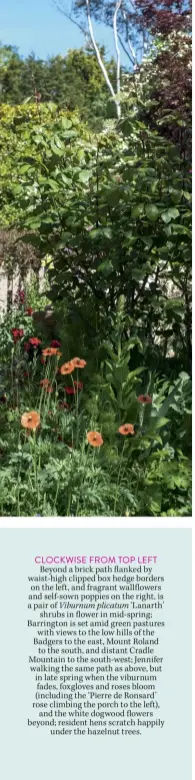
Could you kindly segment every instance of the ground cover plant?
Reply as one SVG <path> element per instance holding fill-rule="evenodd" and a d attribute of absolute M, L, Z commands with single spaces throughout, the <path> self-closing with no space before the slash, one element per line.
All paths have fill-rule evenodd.
<path fill-rule="evenodd" d="M 191 516 L 191 155 L 190 132 L 190 37 L 187 21 L 183 27 L 169 9 L 162 19 L 154 2 L 152 22 L 167 28 L 154 31 L 156 36 L 149 54 L 134 72 L 121 71 L 119 95 L 116 90 L 113 61 L 110 65 L 100 51 L 114 88 L 114 104 L 100 78 L 97 92 L 98 64 L 90 51 L 72 52 L 64 62 L 22 64 L 15 52 L 3 52 L 3 92 L 7 102 L 0 104 L 0 142 L 1 156 L 0 189 L 1 218 L 0 229 L 0 257 L 9 277 L 17 272 L 19 279 L 18 292 L 1 315 L 0 340 L 0 506 L 2 515 L 30 516 L 35 515 Z M 33 96 L 26 94 L 31 65 L 42 80 L 43 100 L 37 84 Z M 74 81 L 73 104 L 66 103 L 62 76 L 66 69 Z M 75 80 L 78 62 L 82 65 L 82 77 L 85 82 L 85 98 L 81 107 Z M 58 79 L 60 73 L 61 95 L 47 102 L 47 92 Z M 45 269 L 44 290 L 39 288 L 38 274 L 41 266 Z M 15 98 L 25 86 L 25 102 Z M 16 72 L 19 67 L 20 77 L 17 91 Z M 97 6 L 97 19 L 103 7 L 100 2 Z M 20 73 L 27 73 L 25 85 Z M 121 34 L 125 30 L 121 19 Z"/>

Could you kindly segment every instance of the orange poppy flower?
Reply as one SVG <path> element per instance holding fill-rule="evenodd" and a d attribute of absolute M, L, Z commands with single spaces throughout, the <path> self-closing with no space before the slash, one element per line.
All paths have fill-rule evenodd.
<path fill-rule="evenodd" d="M 21 420 L 21 426 L 29 430 L 36 430 L 40 423 L 40 416 L 37 412 L 33 411 L 29 411 L 31 412 L 26 412 L 22 415 Z"/>
<path fill-rule="evenodd" d="M 95 431 L 91 431 L 87 433 L 87 440 L 89 444 L 90 444 L 94 447 L 99 447 L 103 444 L 103 440 L 101 434 L 98 432 Z"/>
<path fill-rule="evenodd" d="M 45 357 L 57 356 L 61 357 L 62 352 L 61 354 L 57 348 L 51 347 L 49 347 L 42 350 L 42 355 Z"/>
<path fill-rule="evenodd" d="M 61 366 L 60 371 L 62 375 L 70 374 L 74 371 L 75 367 L 75 366 L 73 361 L 68 361 L 70 362 L 65 363 Z"/>
<path fill-rule="evenodd" d="M 86 365 L 86 361 L 83 359 L 81 359 L 77 357 L 75 357 L 72 361 L 75 367 L 80 368 L 84 368 Z"/>
<path fill-rule="evenodd" d="M 120 426 L 118 430 L 120 434 L 125 435 L 131 434 L 132 436 L 135 432 L 134 429 L 134 425 L 130 424 L 125 424 L 121 426 Z"/>
<path fill-rule="evenodd" d="M 147 393 L 146 395 L 142 395 L 138 396 L 137 401 L 144 404 L 152 403 L 152 398 Z"/>
<path fill-rule="evenodd" d="M 50 393 L 54 392 L 53 391 L 53 387 L 49 384 L 50 385 L 45 386 L 45 392 Z"/>
<path fill-rule="evenodd" d="M 49 386 L 50 383 L 48 379 L 46 378 L 45 378 L 41 380 L 40 383 L 41 386 L 47 388 L 45 387 Z"/>

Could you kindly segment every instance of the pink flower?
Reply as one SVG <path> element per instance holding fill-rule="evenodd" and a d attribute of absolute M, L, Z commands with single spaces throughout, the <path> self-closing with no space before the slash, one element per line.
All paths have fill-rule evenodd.
<path fill-rule="evenodd" d="M 23 305 L 25 301 L 25 292 L 19 289 L 18 290 L 15 297 L 15 302 L 18 303 L 18 302 L 22 304 Z"/>
<path fill-rule="evenodd" d="M 32 316 L 33 312 L 33 309 L 30 307 L 28 307 L 25 311 L 25 312 L 28 316 Z"/>
<path fill-rule="evenodd" d="M 52 340 L 50 346 L 53 348 L 59 348 L 61 347 L 61 343 L 57 340 Z"/>
<path fill-rule="evenodd" d="M 23 329 L 13 328 L 11 331 L 14 340 L 14 344 L 15 343 L 21 338 L 24 336 L 24 332 Z"/>
<path fill-rule="evenodd" d="M 74 385 L 77 390 L 82 390 L 83 388 L 83 382 L 74 380 Z"/>
<path fill-rule="evenodd" d="M 147 394 L 140 395 L 137 397 L 137 401 L 140 403 L 144 404 L 148 404 L 152 403 L 152 397 Z"/>
<path fill-rule="evenodd" d="M 25 295 L 24 291 L 19 291 L 19 299 L 22 304 L 24 304 L 25 299 Z"/>
<path fill-rule="evenodd" d="M 41 343 L 41 339 L 40 339 L 36 337 L 30 337 L 29 339 L 29 343 L 31 346 L 38 347 Z"/>
<path fill-rule="evenodd" d="M 76 392 L 75 386 L 74 388 L 69 386 L 64 388 L 66 393 L 70 395 L 74 395 Z"/>

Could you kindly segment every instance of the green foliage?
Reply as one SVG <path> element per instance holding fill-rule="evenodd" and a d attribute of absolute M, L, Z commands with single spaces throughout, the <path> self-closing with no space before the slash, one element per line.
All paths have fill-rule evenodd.
<path fill-rule="evenodd" d="M 137 111 L 130 111 L 121 122 L 120 129 L 110 128 L 96 135 L 80 124 L 77 115 L 61 112 L 59 117 L 55 108 L 42 106 L 41 129 L 31 109 L 23 109 L 21 118 L 16 112 L 17 143 L 16 168 L 8 171 L 8 160 L 2 174 L 2 199 L 9 196 L 9 209 L 15 209 L 21 225 L 31 232 L 25 238 L 38 244 L 43 256 L 48 252 L 53 257 L 53 266 L 49 269 L 50 299 L 60 301 L 65 297 L 72 309 L 75 304 L 78 311 L 93 304 L 98 320 L 104 320 L 108 334 L 109 315 L 121 293 L 125 295 L 131 323 L 131 336 L 141 339 L 146 361 L 152 368 L 157 365 L 160 370 L 170 348 L 176 353 L 175 364 L 191 372 L 191 290 L 190 283 L 191 261 L 191 233 L 190 178 L 187 165 L 179 157 L 175 148 L 139 120 Z M 172 202 L 179 191 L 177 206 Z"/>
<path fill-rule="evenodd" d="M 132 77 L 126 79 L 126 85 L 125 92 L 130 92 L 131 96 L 135 95 L 139 103 L 140 118 L 148 124 L 153 129 L 160 129 L 161 133 L 178 145 L 181 156 L 189 160 L 191 159 L 191 115 L 192 93 L 192 40 L 191 31 L 171 30 L 166 36 L 157 35 L 152 44 L 147 55 L 143 59 L 140 67 Z"/>
<path fill-rule="evenodd" d="M 41 103 L 53 102 L 62 109 L 67 109 L 71 111 L 79 110 L 81 117 L 91 121 L 96 117 L 110 117 L 114 115 L 112 105 L 109 101 L 106 83 L 101 72 L 94 52 L 87 48 L 69 50 L 65 56 L 58 55 L 49 58 L 45 61 L 38 59 L 32 54 L 25 59 L 20 57 L 18 51 L 11 47 L 0 47 L 0 82 L 1 86 L 0 97 L 0 103 L 6 103 L 10 105 L 18 105 L 28 101 L 36 103 L 36 95 L 40 96 Z M 109 76 L 114 83 L 114 60 L 106 61 L 104 47 L 101 47 L 101 56 L 106 64 Z"/>
<path fill-rule="evenodd" d="M 28 302 L 28 307 L 32 307 L 33 311 L 37 312 L 40 310 L 42 311 L 45 307 L 49 305 L 49 300 L 47 297 L 47 287 L 48 289 L 47 275 L 44 275 L 41 294 L 40 293 L 40 285 L 39 276 L 35 273 L 31 272 L 30 278 L 25 279 L 24 286 L 25 298 Z"/>

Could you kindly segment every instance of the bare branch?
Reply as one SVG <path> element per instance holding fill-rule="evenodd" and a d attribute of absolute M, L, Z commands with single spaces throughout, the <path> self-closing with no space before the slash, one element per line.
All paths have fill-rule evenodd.
<path fill-rule="evenodd" d="M 117 117 L 120 118 L 121 114 L 121 109 L 119 100 L 116 95 L 111 82 L 107 71 L 101 56 L 101 54 L 95 39 L 92 23 L 90 11 L 90 0 L 85 0 L 86 4 L 86 12 L 88 24 L 89 33 L 92 46 L 95 53 L 101 70 L 109 90 L 115 103 L 117 112 Z M 114 16 L 114 29 L 115 41 L 117 56 L 117 94 L 120 90 L 120 51 L 118 45 L 118 39 L 119 37 L 117 33 L 117 18 L 118 12 L 120 8 L 122 0 L 118 0 Z M 55 5 L 58 11 L 64 15 L 70 21 L 77 26 L 86 37 L 87 33 L 86 28 L 74 19 L 72 15 L 66 12 L 64 9 L 63 2 L 61 6 L 55 1 Z"/>
<path fill-rule="evenodd" d="M 90 4 L 89 0 L 86 0 L 86 4 L 88 24 L 89 30 L 90 35 L 94 50 L 95 51 L 98 62 L 103 74 L 108 87 L 113 98 L 116 106 L 117 112 L 117 117 L 120 118 L 121 114 L 120 104 L 116 96 L 110 80 L 106 69 L 102 60 L 101 55 L 99 49 L 95 40 L 93 29 L 90 12 Z"/>
<path fill-rule="evenodd" d="M 131 43 L 129 36 L 128 23 L 127 16 L 125 10 L 123 10 L 123 17 L 125 24 L 126 29 L 126 33 L 127 41 L 130 53 L 133 59 L 134 64 L 136 64 L 137 60 L 135 51 Z"/>
<path fill-rule="evenodd" d="M 86 28 L 73 18 L 72 15 L 67 13 L 64 9 L 63 4 L 61 8 L 56 1 L 54 4 L 58 11 L 70 21 L 77 26 L 84 35 L 85 37 L 87 36 L 87 32 Z"/>
<path fill-rule="evenodd" d="M 116 78 L 117 84 L 117 93 L 119 96 L 120 90 L 120 49 L 118 43 L 117 21 L 118 12 L 119 12 L 122 0 L 118 0 L 116 3 L 115 10 L 113 18 L 113 28 L 115 44 L 117 63 L 117 80 Z M 121 113 L 121 108 L 119 104 L 119 111 L 118 115 L 120 119 Z"/>
<path fill-rule="evenodd" d="M 129 52 L 125 46 L 125 45 L 119 33 L 118 32 L 118 37 L 120 44 L 129 60 L 130 60 L 132 66 L 133 64 L 134 66 L 134 61 Z"/>

